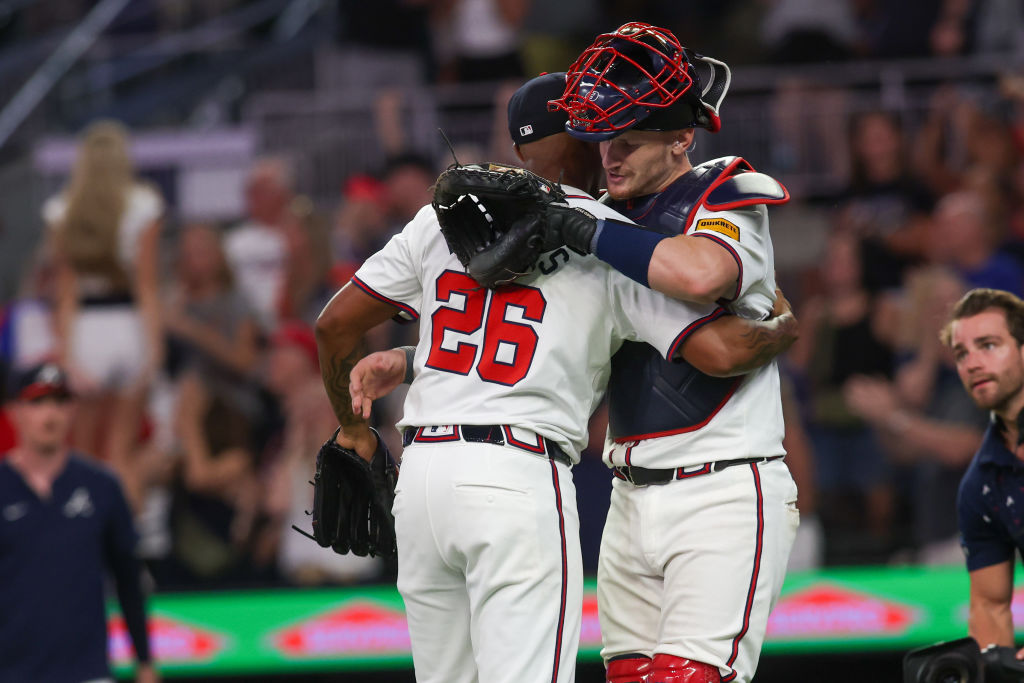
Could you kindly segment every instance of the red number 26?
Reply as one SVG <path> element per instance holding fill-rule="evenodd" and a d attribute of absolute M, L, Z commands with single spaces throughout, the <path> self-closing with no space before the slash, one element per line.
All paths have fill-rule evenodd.
<path fill-rule="evenodd" d="M 520 308 L 522 320 L 539 323 L 543 320 L 547 302 L 539 289 L 514 284 L 503 286 L 496 290 L 484 289 L 465 273 L 446 271 L 436 280 L 436 300 L 443 303 L 453 303 L 453 295 L 463 295 L 465 303 L 461 308 L 442 305 L 431 315 L 432 327 L 431 350 L 425 365 L 432 368 L 463 375 L 469 374 L 475 362 L 478 375 L 485 381 L 511 386 L 522 380 L 531 366 L 537 348 L 538 334 L 531 324 L 509 320 L 510 309 Z M 484 325 L 483 349 L 477 362 L 478 345 L 459 341 L 453 349 L 441 347 L 447 331 L 470 335 L 478 330 Z"/>

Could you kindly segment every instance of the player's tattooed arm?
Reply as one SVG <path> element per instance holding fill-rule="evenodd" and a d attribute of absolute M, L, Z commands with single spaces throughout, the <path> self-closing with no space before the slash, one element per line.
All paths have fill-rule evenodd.
<path fill-rule="evenodd" d="M 394 316 L 399 309 L 372 297 L 349 283 L 333 296 L 318 318 L 316 326 L 317 345 L 324 387 L 341 428 L 337 440 L 340 445 L 355 449 L 361 456 L 370 459 L 376 447 L 376 439 L 362 414 L 353 412 L 349 388 L 352 369 L 365 353 L 364 335 L 372 328 Z"/>
<path fill-rule="evenodd" d="M 361 358 L 366 355 L 367 347 L 364 339 L 360 339 L 352 352 L 344 356 L 340 352 L 334 354 L 325 362 L 321 359 L 321 372 L 326 392 L 330 401 L 335 414 L 343 431 L 347 433 L 359 430 L 364 425 L 369 415 L 362 415 L 354 412 L 350 393 L 350 381 L 352 371 Z"/>
<path fill-rule="evenodd" d="M 785 297 L 777 289 L 777 301 L 771 317 L 765 321 L 757 321 L 734 316 L 724 316 L 700 328 L 684 343 L 681 353 L 684 359 L 706 374 L 722 377 L 746 374 L 767 363 L 790 347 L 799 336 L 798 323 Z"/>

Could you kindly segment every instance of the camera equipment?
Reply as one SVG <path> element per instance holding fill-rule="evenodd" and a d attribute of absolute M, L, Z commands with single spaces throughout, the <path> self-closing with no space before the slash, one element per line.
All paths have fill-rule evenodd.
<path fill-rule="evenodd" d="M 970 637 L 915 649 L 907 653 L 903 661 L 903 683 L 1024 683 L 1024 662 L 1016 660 L 1016 649 L 1008 647 L 993 646 L 981 651 L 976 641 Z"/>

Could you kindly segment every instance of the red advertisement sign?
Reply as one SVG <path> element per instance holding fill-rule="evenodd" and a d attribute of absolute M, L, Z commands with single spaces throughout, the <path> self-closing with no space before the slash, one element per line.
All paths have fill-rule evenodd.
<path fill-rule="evenodd" d="M 394 653 L 407 654 L 411 649 L 406 618 L 404 612 L 365 601 L 350 601 L 340 607 L 277 632 L 270 637 L 273 646 L 287 656 L 297 658 Z"/>
<path fill-rule="evenodd" d="M 891 636 L 903 634 L 918 621 L 919 616 L 913 607 L 841 587 L 825 584 L 818 584 L 787 595 L 778 602 L 769 619 L 767 632 L 769 639 L 805 638 L 810 639 L 828 639 L 840 636 Z"/>
<path fill-rule="evenodd" d="M 211 660 L 224 649 L 225 638 L 215 633 L 160 616 L 150 617 L 149 624 L 150 645 L 156 660 L 162 662 L 205 662 Z M 110 661 L 116 665 L 128 665 L 134 660 L 134 650 L 123 618 L 119 615 L 112 618 L 108 624 Z"/>
<path fill-rule="evenodd" d="M 598 648 L 602 645 L 599 620 L 598 615 L 598 605 L 596 595 L 589 593 L 585 593 L 583 600 L 583 610 L 581 631 L 580 646 L 582 648 L 594 647 Z"/>

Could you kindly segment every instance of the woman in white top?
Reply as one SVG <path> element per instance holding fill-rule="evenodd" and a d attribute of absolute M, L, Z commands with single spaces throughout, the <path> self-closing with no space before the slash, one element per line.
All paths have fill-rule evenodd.
<path fill-rule="evenodd" d="M 100 121 L 90 126 L 83 134 L 68 186 L 45 203 L 42 214 L 48 226 L 58 264 L 55 323 L 59 361 L 68 371 L 80 403 L 72 436 L 74 447 L 100 456 L 118 471 L 131 500 L 137 503 L 141 485 L 138 469 L 130 464 L 150 382 L 163 360 L 163 343 L 158 292 L 158 242 L 165 202 L 154 188 L 137 180 L 129 155 L 127 129 L 113 121 Z"/>

